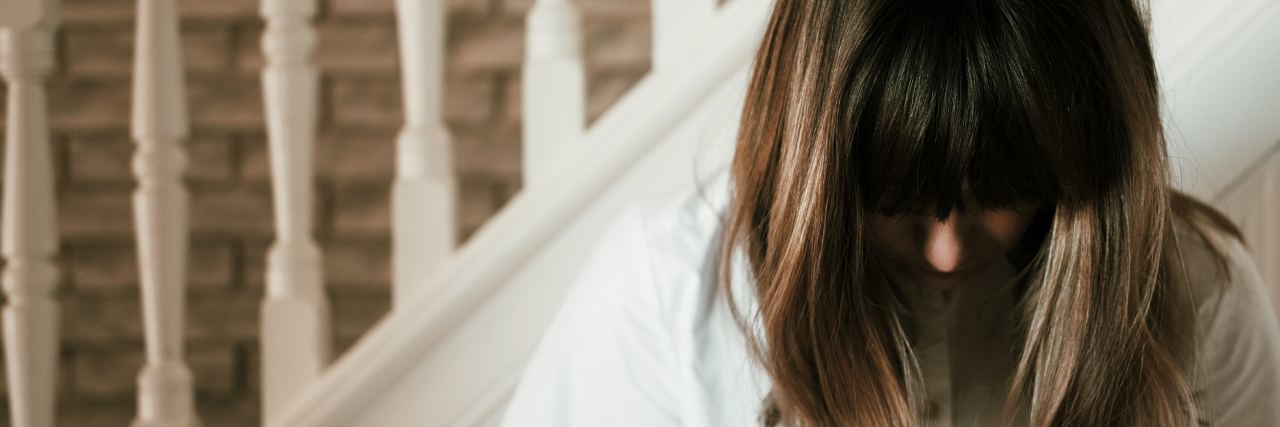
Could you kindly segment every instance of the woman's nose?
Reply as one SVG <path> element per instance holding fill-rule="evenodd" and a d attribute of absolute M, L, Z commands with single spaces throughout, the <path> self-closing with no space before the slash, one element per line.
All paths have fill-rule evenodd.
<path fill-rule="evenodd" d="M 964 242 L 957 214 L 953 212 L 948 218 L 940 222 L 931 218 L 925 221 L 922 248 L 924 258 L 928 266 L 939 272 L 946 273 L 956 272 L 965 262 L 964 255 Z"/>

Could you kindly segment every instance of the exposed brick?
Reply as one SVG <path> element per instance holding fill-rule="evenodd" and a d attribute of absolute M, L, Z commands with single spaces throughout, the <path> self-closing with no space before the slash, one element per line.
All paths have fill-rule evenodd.
<path fill-rule="evenodd" d="M 183 58 L 186 69 L 191 72 L 202 73 L 222 72 L 230 67 L 231 54 L 230 34 L 224 27 L 208 26 L 188 26 L 183 28 Z"/>
<path fill-rule="evenodd" d="M 343 126 L 396 128 L 404 122 L 401 112 L 401 100 L 398 83 L 385 78 L 339 78 L 330 85 L 333 111 L 332 117 L 335 125 Z"/>
<path fill-rule="evenodd" d="M 476 123 L 485 122 L 493 118 L 496 109 L 498 77 L 485 74 L 476 77 L 460 79 L 456 78 L 446 80 L 445 84 L 444 107 L 444 117 L 451 122 Z"/>
<path fill-rule="evenodd" d="M 626 16 L 642 16 L 651 13 L 651 2 L 636 0 L 577 0 L 573 2 L 578 8 L 579 12 L 587 16 L 603 16 L 607 17 Z M 536 0 L 501 0 L 502 5 L 501 10 L 504 14 L 523 16 L 527 14 Z"/>
<path fill-rule="evenodd" d="M 651 56 L 651 37 L 650 26 L 648 20 L 624 19 L 588 19 L 585 23 L 585 62 L 592 68 L 648 68 Z"/>
<path fill-rule="evenodd" d="M 122 240 L 115 242 L 99 242 L 73 243 L 69 249 L 72 269 L 69 271 L 73 285 L 79 290 L 96 289 L 115 289 L 136 288 L 138 282 L 136 255 L 131 240 Z"/>
<path fill-rule="evenodd" d="M 395 10 L 394 0 L 328 0 L 329 10 L 331 14 L 340 15 L 354 15 L 361 16 L 365 15 L 384 16 L 393 14 Z"/>
<path fill-rule="evenodd" d="M 67 25 L 130 22 L 136 17 L 136 2 L 127 0 L 65 0 L 63 8 L 63 20 Z M 216 1 L 200 0 L 178 0 L 178 11 L 183 21 L 195 21 L 204 22 L 258 19 L 258 0 L 220 0 Z"/>
<path fill-rule="evenodd" d="M 129 127 L 130 95 L 130 88 L 128 79 L 112 79 L 108 80 L 57 80 L 50 83 L 49 87 L 51 124 L 56 128 L 66 131 L 127 131 Z"/>
<path fill-rule="evenodd" d="M 460 232 L 460 242 L 464 242 L 501 207 L 494 181 L 486 178 L 464 178 L 459 181 L 459 206 L 457 207 Z"/>
<path fill-rule="evenodd" d="M 105 401 L 81 400 L 75 401 L 73 405 L 59 405 L 56 417 L 59 425 L 66 426 L 123 426 L 130 425 L 136 413 L 133 397 L 122 399 L 113 399 Z"/>
<path fill-rule="evenodd" d="M 186 172 L 187 178 L 194 182 L 225 182 L 233 179 L 232 163 L 232 142 L 223 137 L 209 137 L 197 136 L 185 142 L 189 159 Z"/>
<path fill-rule="evenodd" d="M 324 248 L 326 282 L 330 289 L 353 288 L 373 289 L 387 291 L 391 285 L 390 273 L 391 259 L 389 238 L 385 235 L 380 237 L 361 239 L 340 238 L 329 241 Z"/>
<path fill-rule="evenodd" d="M 188 102 L 192 126 L 200 128 L 210 128 L 228 130 L 239 130 L 260 131 L 264 128 L 265 119 L 263 107 L 263 96 L 259 77 L 255 75 L 229 75 L 206 78 L 194 79 L 188 83 Z"/>
<path fill-rule="evenodd" d="M 7 398 L 8 394 L 8 382 L 7 378 L 8 374 L 8 364 L 5 358 L 4 352 L 0 350 L 0 363 L 4 363 L 5 369 L 0 369 L 0 394 Z M 3 316 L 0 316 L 0 328 L 4 328 Z M 8 420 L 7 413 L 3 413 L 6 417 L 1 419 Z M 0 407 L 6 407 L 9 405 L 0 405 Z M 4 347 L 2 343 L 0 343 L 0 347 Z"/>
<path fill-rule="evenodd" d="M 259 0 L 219 0 L 215 1 L 203 0 L 179 0 L 179 9 L 184 20 L 196 20 L 200 21 L 219 20 L 259 20 Z"/>
<path fill-rule="evenodd" d="M 272 239 L 243 239 L 240 243 L 239 249 L 240 258 L 239 262 L 242 267 L 239 272 L 241 276 L 239 282 L 244 283 L 247 288 L 260 292 L 264 289 L 266 269 L 265 268 L 267 252 Z"/>
<path fill-rule="evenodd" d="M 395 143 L 396 131 L 392 128 L 384 128 L 379 130 L 337 130 L 321 135 L 317 144 L 316 163 L 321 173 L 340 181 L 388 181 L 393 177 L 395 165 Z"/>
<path fill-rule="evenodd" d="M 74 242 L 70 245 L 71 270 L 70 275 L 73 286 L 82 291 L 97 290 L 119 291 L 137 289 L 140 285 L 136 247 L 132 239 L 116 241 L 96 241 Z M 230 242 L 222 241 L 199 241 L 191 243 L 188 253 L 187 285 L 192 289 L 209 289 L 226 288 L 232 284 L 232 255 Z"/>
<path fill-rule="evenodd" d="M 390 182 L 376 182 L 335 185 L 334 200 L 334 233 L 341 235 L 358 235 L 362 236 L 377 235 L 387 235 L 391 230 L 389 209 L 390 197 Z"/>
<path fill-rule="evenodd" d="M 458 128 L 453 134 L 455 162 L 455 168 L 460 176 L 495 176 L 513 179 L 520 175 L 521 167 L 520 123 L 504 122 L 493 127 L 477 129 L 469 128 Z"/>
<path fill-rule="evenodd" d="M 390 242 L 387 234 L 361 237 L 340 237 L 319 242 L 324 264 L 325 289 L 358 289 L 364 291 L 374 291 L 389 292 L 390 280 Z M 255 288 L 261 288 L 265 282 L 265 272 L 266 254 L 270 242 L 245 242 L 245 282 Z"/>
<path fill-rule="evenodd" d="M 518 73 L 505 73 L 496 78 L 497 90 L 499 93 L 499 99 L 498 104 L 501 109 L 497 113 L 497 120 L 505 122 L 519 121 L 523 115 L 523 104 L 522 106 L 523 95 L 522 76 Z"/>
<path fill-rule="evenodd" d="M 349 291 L 334 294 L 331 303 L 335 313 L 335 333 L 338 340 L 353 339 L 359 337 L 365 333 L 388 313 L 390 308 L 390 296 L 389 292 L 363 291 Z"/>
<path fill-rule="evenodd" d="M 272 201 L 269 189 L 264 187 L 244 187 L 237 189 L 228 190 L 220 189 L 212 189 L 193 194 L 190 211 L 192 232 L 211 235 L 228 234 L 250 234 L 269 235 L 273 233 Z"/>
<path fill-rule="evenodd" d="M 384 278 L 386 273 L 380 273 L 382 280 L 376 277 L 350 280 L 349 276 L 338 275 L 339 280 L 335 282 L 332 273 L 327 272 L 333 269 L 344 271 L 351 269 L 350 265 L 363 266 L 358 268 L 368 271 L 373 267 L 367 267 L 388 261 L 353 261 L 345 258 L 345 254 L 350 252 L 346 249 L 335 249 L 335 245 L 360 246 L 354 243 L 346 244 L 353 241 L 365 244 L 364 248 L 377 247 L 378 244 L 368 242 L 381 240 L 383 245 L 389 245 L 386 235 L 373 235 L 332 239 L 326 238 L 315 238 L 320 249 L 325 271 L 325 288 L 335 287 L 355 287 L 364 288 L 384 286 L 390 282 Z M 251 291 L 260 292 L 266 282 L 266 272 L 267 252 L 273 240 L 267 239 L 245 239 L 241 244 L 242 280 Z M 356 256 L 370 256 L 370 254 L 360 254 Z M 387 253 L 378 256 L 385 258 Z"/>
<path fill-rule="evenodd" d="M 6 111 L 8 102 L 7 101 L 7 84 L 0 84 L 0 99 L 5 99 L 7 102 L 0 102 L 0 117 L 7 117 Z M 0 120 L 0 129 L 4 129 L 8 120 Z M 0 150 L 1 153 L 5 150 Z M 1 408 L 5 405 L 0 405 Z"/>
<path fill-rule="evenodd" d="M 96 189 L 80 189 L 71 187 L 59 194 L 58 207 L 59 231 L 64 238 L 75 239 L 86 237 L 96 238 L 103 237 L 131 237 L 133 233 L 133 221 L 131 201 L 131 190 L 126 188 L 102 190 Z"/>
<path fill-rule="evenodd" d="M 71 74 L 77 76 L 107 76 L 127 79 L 132 73 L 133 60 L 134 29 L 129 23 L 105 26 L 74 26 L 66 28 L 63 33 L 66 54 L 62 62 Z M 227 31 L 222 27 L 203 25 L 184 28 L 181 36 L 183 61 L 186 71 L 200 73 L 218 72 L 227 68 L 228 62 L 229 41 Z"/>
<path fill-rule="evenodd" d="M 399 129 L 404 123 L 402 112 L 402 97 L 398 79 L 381 77 L 368 78 L 336 78 L 330 86 L 332 102 L 334 125 L 341 126 L 374 127 Z M 443 115 L 447 122 L 482 123 L 492 118 L 495 99 L 495 78 L 482 74 L 477 77 L 465 79 L 448 79 L 444 83 Z"/>
<path fill-rule="evenodd" d="M 212 399 L 198 396 L 197 404 L 201 422 L 206 427 L 237 427 L 257 425 L 261 423 L 261 412 L 260 403 L 256 393 L 248 396 L 241 396 L 233 399 L 225 398 Z"/>
<path fill-rule="evenodd" d="M 75 389 L 77 393 L 93 398 L 129 397 L 137 392 L 136 380 L 144 364 L 143 348 L 135 346 L 105 346 L 101 347 L 82 347 L 74 353 L 73 362 Z M 194 376 L 197 393 L 229 394 L 235 391 L 236 383 L 234 360 L 234 347 L 225 344 L 220 346 L 201 346 L 187 349 L 185 359 Z"/>
<path fill-rule="evenodd" d="M 128 134 L 121 132 L 72 138 L 67 142 L 69 157 L 70 177 L 73 181 L 94 182 L 108 181 L 118 183 L 133 183 L 134 179 L 129 165 L 136 146 L 129 140 Z"/>
<path fill-rule="evenodd" d="M 241 181 L 260 182 L 270 180 L 270 161 L 264 135 L 253 135 L 239 138 L 237 142 L 237 152 L 239 156 L 239 173 Z"/>
<path fill-rule="evenodd" d="M 392 76 L 398 69 L 398 58 L 397 37 L 394 19 L 388 16 L 360 19 L 339 19 L 322 21 L 315 24 L 320 37 L 313 58 L 315 62 L 324 72 L 348 73 L 374 72 Z M 237 49 L 239 57 L 238 66 L 243 71 L 257 72 L 264 67 L 265 61 L 260 47 L 262 30 L 261 24 L 242 28 Z"/>
<path fill-rule="evenodd" d="M 315 176 L 347 181 L 391 180 L 394 174 L 395 160 L 395 143 L 398 127 L 336 129 L 320 132 L 314 146 Z M 264 182 L 270 179 L 270 169 L 269 152 L 264 141 L 256 136 L 241 140 L 241 179 L 256 182 Z"/>
<path fill-rule="evenodd" d="M 449 29 L 447 64 L 453 75 L 462 75 L 478 72 L 517 69 L 522 65 L 524 56 L 524 25 L 522 17 L 504 16 L 482 18 L 460 17 L 454 21 Z"/>
<path fill-rule="evenodd" d="M 71 346 L 92 345 L 107 345 L 124 343 L 137 344 L 142 341 L 142 316 L 139 298 L 136 292 L 116 295 L 71 295 L 63 300 L 63 340 Z M 261 292 L 240 292 L 236 293 L 203 293 L 198 300 L 188 297 L 184 322 L 185 328 L 185 339 L 189 341 L 228 341 L 256 339 L 259 325 L 258 307 L 262 297 Z"/>
<path fill-rule="evenodd" d="M 247 390 L 249 396 L 259 396 L 261 388 L 261 347 L 258 340 L 240 342 L 236 347 L 237 366 L 239 370 L 239 378 L 243 381 L 242 388 Z M 256 401 L 259 399 L 250 399 Z"/>
<path fill-rule="evenodd" d="M 125 397 L 136 392 L 136 379 L 144 363 L 143 350 L 137 347 L 101 348 L 83 347 L 74 353 L 73 364 L 76 393 L 93 397 Z"/>
<path fill-rule="evenodd" d="M 394 0 L 329 0 L 329 11 L 335 15 L 343 15 L 366 16 L 370 15 L 379 16 L 392 15 L 394 11 Z M 480 14 L 489 12 L 491 2 L 487 0 L 446 0 L 447 10 L 452 13 L 463 13 Z"/>
<path fill-rule="evenodd" d="M 134 19 L 136 12 L 136 5 L 134 1 L 126 0 L 64 0 L 62 4 L 62 20 L 65 26 L 74 26 L 80 24 L 127 23 Z"/>
<path fill-rule="evenodd" d="M 67 143 L 71 181 L 84 183 L 97 182 L 106 182 L 118 184 L 134 184 L 136 180 L 131 169 L 131 160 L 136 151 L 136 145 L 125 133 L 113 133 L 72 137 Z M 187 151 L 188 162 L 185 176 L 194 181 L 203 182 L 221 182 L 231 179 L 230 148 L 224 138 L 201 138 L 187 141 L 184 147 Z"/>
<path fill-rule="evenodd" d="M 65 345 L 76 347 L 87 344 L 107 345 L 125 343 L 140 344 L 142 339 L 141 311 L 139 305 L 139 295 L 135 293 L 123 293 L 118 295 L 104 296 L 91 296 L 83 294 L 72 294 L 62 300 L 62 335 Z"/>
<path fill-rule="evenodd" d="M 206 345 L 192 345 L 188 347 L 186 359 L 193 372 L 197 393 L 206 393 L 218 395 L 228 395 L 237 391 L 239 380 L 237 373 L 237 360 L 235 347 L 224 344 L 215 344 L 211 343 Z"/>

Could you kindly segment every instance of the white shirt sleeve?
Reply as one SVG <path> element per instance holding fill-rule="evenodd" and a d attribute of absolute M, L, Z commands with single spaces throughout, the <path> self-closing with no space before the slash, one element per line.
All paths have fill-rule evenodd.
<path fill-rule="evenodd" d="M 667 426 L 679 424 L 672 379 L 674 351 L 655 286 L 654 264 L 648 253 L 647 237 L 642 218 L 636 209 L 630 209 L 609 227 L 568 292 L 567 297 L 534 351 L 501 421 L 502 426 L 520 427 L 531 426 L 581 427 L 612 426 Z"/>
<path fill-rule="evenodd" d="M 1204 322 L 1205 334 L 1202 350 L 1207 376 L 1195 392 L 1202 395 L 1201 425 L 1220 426 L 1280 426 L 1280 323 L 1267 295 L 1266 287 L 1253 259 L 1239 240 L 1231 239 L 1226 247 L 1232 270 L 1232 283 L 1221 292 L 1220 297 L 1201 308 L 1201 318 Z"/>

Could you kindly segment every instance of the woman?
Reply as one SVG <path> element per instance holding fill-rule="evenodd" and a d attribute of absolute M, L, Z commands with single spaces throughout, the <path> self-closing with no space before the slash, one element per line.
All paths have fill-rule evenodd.
<path fill-rule="evenodd" d="M 1215 210 L 1171 189 L 1157 84 L 1144 13 L 1132 0 L 1031 1 L 1027 0 L 777 0 L 753 69 L 733 163 L 709 189 L 710 205 L 698 197 L 631 210 L 611 229 L 538 347 L 505 415 L 506 425 L 767 425 L 812 426 L 951 425 L 1280 425 L 1280 328 L 1237 229 Z"/>

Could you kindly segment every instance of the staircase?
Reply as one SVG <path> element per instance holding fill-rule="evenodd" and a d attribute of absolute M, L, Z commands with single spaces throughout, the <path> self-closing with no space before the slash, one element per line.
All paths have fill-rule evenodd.
<path fill-rule="evenodd" d="M 394 192 L 395 303 L 392 312 L 342 356 L 329 357 L 327 306 L 316 272 L 323 252 L 307 236 L 311 142 L 315 117 L 307 106 L 314 95 L 314 69 L 306 59 L 315 42 L 308 21 L 316 9 L 312 1 L 263 0 L 267 67 L 263 75 L 268 101 L 279 236 L 270 261 L 267 300 L 263 302 L 264 423 L 273 426 L 495 426 L 528 357 L 602 228 L 629 205 L 687 191 L 723 169 L 731 156 L 747 73 L 772 2 L 764 0 L 654 0 L 655 68 L 590 128 L 584 127 L 579 21 L 568 0 L 537 0 L 528 18 L 527 61 L 525 83 L 525 189 L 461 247 L 451 247 L 453 179 L 447 172 L 448 136 L 440 117 L 442 0 L 397 0 L 406 105 L 406 124 L 397 141 L 397 175 Z M 1280 47 L 1280 3 L 1270 0 L 1239 0 L 1230 4 L 1185 0 L 1152 0 L 1154 40 L 1165 93 L 1165 116 L 1178 186 L 1224 209 L 1243 226 L 1280 308 L 1280 263 L 1261 261 L 1280 259 Z M 0 66 L 11 90 L 9 128 L 4 211 L 19 219 L 5 222 L 6 273 L 5 337 L 14 426 L 52 426 L 54 373 L 46 359 L 57 343 L 49 316 L 56 308 L 48 275 L 52 224 L 40 218 L 54 209 L 44 190 L 49 184 L 46 129 L 39 75 L 53 54 L 46 44 L 58 19 L 54 0 L 0 0 Z M 176 38 L 172 0 L 139 1 L 140 51 L 136 92 L 144 107 L 135 113 L 135 136 L 144 152 L 138 158 L 138 181 L 166 191 L 140 191 L 135 203 L 172 215 L 185 216 L 182 186 L 172 177 L 184 154 L 175 143 L 185 137 L 185 116 L 170 103 L 181 98 L 178 47 L 163 40 Z M 162 249 L 150 253 L 144 289 L 149 349 L 136 425 L 192 425 L 195 421 L 180 336 L 170 330 L 182 321 L 182 284 L 174 277 L 187 256 L 180 248 L 183 222 L 165 222 L 157 215 L 139 219 L 142 245 Z"/>

